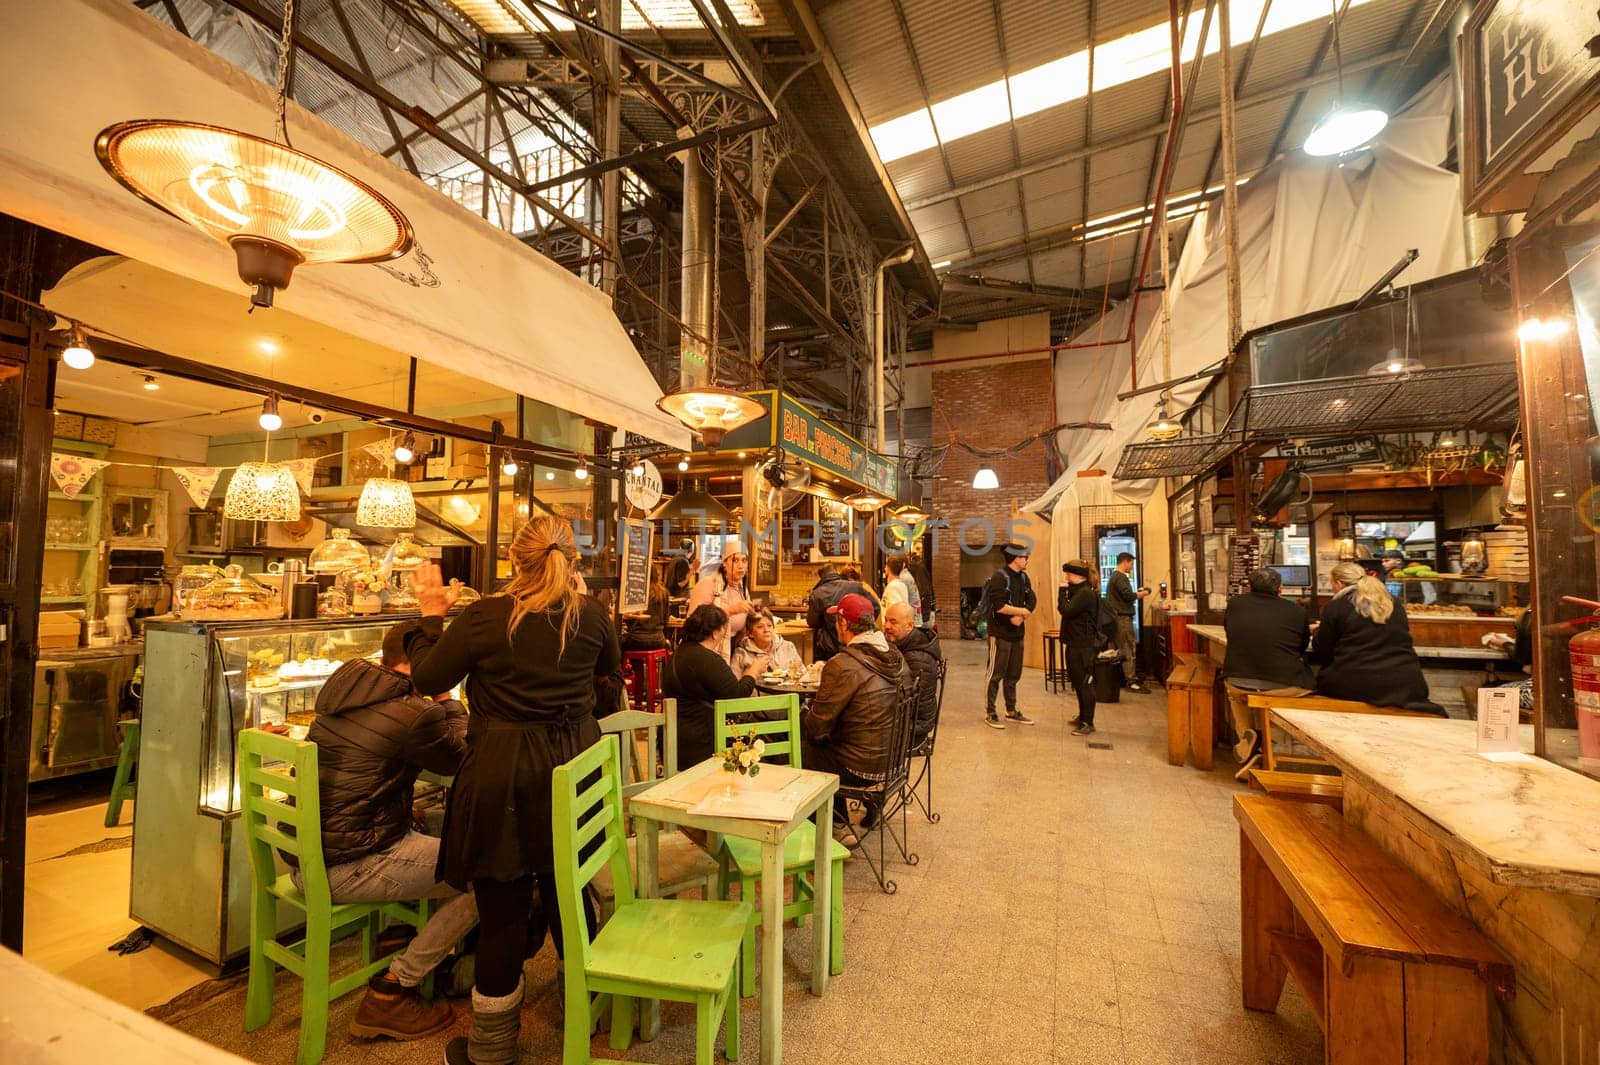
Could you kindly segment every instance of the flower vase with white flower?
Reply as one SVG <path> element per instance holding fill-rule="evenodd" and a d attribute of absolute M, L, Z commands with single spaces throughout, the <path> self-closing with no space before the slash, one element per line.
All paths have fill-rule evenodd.
<path fill-rule="evenodd" d="M 760 761 L 765 749 L 765 741 L 758 736 L 757 730 L 753 728 L 742 737 L 735 737 L 722 756 L 722 769 L 729 775 L 725 796 L 730 796 L 738 788 L 742 787 L 759 774 L 761 767 Z"/>
<path fill-rule="evenodd" d="M 374 569 L 355 569 L 347 572 L 345 576 L 349 587 L 349 601 L 352 612 L 359 615 L 374 614 L 381 612 L 383 605 L 382 594 L 390 588 L 387 579 L 381 571 Z"/>

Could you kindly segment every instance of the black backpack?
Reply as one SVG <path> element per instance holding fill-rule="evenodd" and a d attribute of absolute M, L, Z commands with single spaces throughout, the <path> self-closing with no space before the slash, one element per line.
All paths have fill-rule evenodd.
<path fill-rule="evenodd" d="M 1106 598 L 1100 597 L 1098 601 L 1098 610 L 1096 622 L 1096 651 L 1102 651 L 1115 644 L 1118 628 L 1118 621 Z"/>
<path fill-rule="evenodd" d="M 1006 588 L 1006 597 L 1009 602 L 1011 580 L 1009 574 L 1005 568 L 999 568 L 986 579 L 982 589 L 980 601 L 976 615 L 977 621 L 991 622 L 995 619 L 990 607 L 990 589 L 995 578 L 999 577 L 1004 580 Z"/>

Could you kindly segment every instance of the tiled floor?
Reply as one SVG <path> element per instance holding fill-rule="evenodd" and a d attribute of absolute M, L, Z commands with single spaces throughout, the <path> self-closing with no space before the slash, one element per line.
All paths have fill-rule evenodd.
<path fill-rule="evenodd" d="M 1246 1013 L 1239 1004 L 1237 837 L 1231 814 L 1232 766 L 1206 773 L 1166 765 L 1163 696 L 1132 696 L 1101 709 L 1095 748 L 1068 734 L 1072 697 L 1043 694 L 1038 671 L 1025 674 L 1022 704 L 1040 723 L 996 732 L 981 724 L 982 648 L 955 644 L 937 760 L 936 802 L 942 823 L 913 822 L 910 836 L 920 864 L 892 866 L 899 893 L 883 896 L 859 859 L 847 865 L 846 971 L 820 1000 L 811 997 L 801 976 L 810 966 L 810 930 L 789 932 L 784 1051 L 790 1063 L 1060 1063 L 1064 1065 L 1160 1065 L 1186 1063 L 1309 1065 L 1322 1059 L 1320 1037 L 1305 1004 L 1290 989 L 1277 1016 Z M 259 1061 L 287 1065 L 294 1057 L 298 983 L 282 978 L 276 1018 L 249 1038 L 240 1031 L 242 988 L 218 988 L 217 998 L 177 1021 L 181 1028 Z M 551 951 L 529 965 L 523 1040 L 531 1062 L 559 1061 L 560 1002 Z M 358 996 L 352 994 L 334 1007 L 327 1064 L 437 1062 L 444 1036 L 415 1044 L 358 1043 L 344 1032 Z M 692 1061 L 692 1017 L 668 1005 L 661 1039 L 629 1055 L 664 1062 Z M 759 1012 L 751 999 L 744 1012 L 747 1047 L 758 1047 Z M 595 1056 L 611 1057 L 603 1036 L 595 1040 Z M 466 1008 L 461 1006 L 455 1032 L 467 1030 Z"/>

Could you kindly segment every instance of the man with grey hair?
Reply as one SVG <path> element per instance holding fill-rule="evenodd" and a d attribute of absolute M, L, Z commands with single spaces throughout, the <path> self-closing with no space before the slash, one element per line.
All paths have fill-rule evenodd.
<path fill-rule="evenodd" d="M 1250 695 L 1305 696 L 1315 682 L 1304 655 L 1311 635 L 1305 608 L 1280 596 L 1282 577 L 1275 569 L 1261 568 L 1249 574 L 1249 591 L 1229 599 L 1223 620 L 1228 644 L 1223 670 L 1230 710 L 1239 740 L 1235 748 L 1242 765 L 1238 777 L 1243 780 L 1260 755 L 1256 750 L 1258 736 L 1248 703 Z"/>

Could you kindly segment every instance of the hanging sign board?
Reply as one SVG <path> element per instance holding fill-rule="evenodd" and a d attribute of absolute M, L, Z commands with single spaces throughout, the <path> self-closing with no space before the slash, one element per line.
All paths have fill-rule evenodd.
<path fill-rule="evenodd" d="M 771 389 L 749 393 L 750 397 L 765 408 L 769 414 L 726 435 L 720 448 L 722 452 L 757 449 L 777 446 L 825 473 L 833 473 L 894 499 L 898 489 L 896 464 L 868 448 L 865 444 L 829 423 L 818 414 L 786 394 L 780 395 Z M 705 450 L 698 443 L 695 450 Z"/>
<path fill-rule="evenodd" d="M 626 473 L 624 492 L 628 503 L 636 509 L 648 512 L 658 504 L 663 495 L 663 481 L 659 469 L 650 460 L 644 460 L 640 463 L 641 471 L 637 476 L 631 469 Z"/>
<path fill-rule="evenodd" d="M 624 519 L 622 523 L 621 560 L 621 582 L 619 612 L 623 614 L 640 613 L 648 610 L 651 579 L 651 528 L 647 521 L 640 519 Z"/>
<path fill-rule="evenodd" d="M 1370 436 L 1352 439 L 1311 441 L 1302 443 L 1286 443 L 1279 445 L 1269 457 L 1298 460 L 1308 468 L 1317 469 L 1334 468 L 1381 460 L 1382 454 L 1381 444 L 1376 437 Z"/>
<path fill-rule="evenodd" d="M 1533 2 L 1490 0 L 1475 7 L 1460 40 L 1466 81 L 1462 147 L 1463 198 L 1468 212 L 1505 213 L 1523 210 L 1530 205 L 1542 174 L 1567 154 L 1560 150 L 1541 160 L 1563 135 L 1600 101 L 1600 60 L 1591 54 L 1589 43 L 1600 31 L 1594 4 L 1562 0 Z"/>
<path fill-rule="evenodd" d="M 754 515 L 748 583 L 752 590 L 770 591 L 778 587 L 781 580 L 782 492 L 766 482 L 758 467 L 747 467 L 744 473 L 743 496 L 744 514 Z"/>

